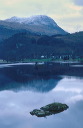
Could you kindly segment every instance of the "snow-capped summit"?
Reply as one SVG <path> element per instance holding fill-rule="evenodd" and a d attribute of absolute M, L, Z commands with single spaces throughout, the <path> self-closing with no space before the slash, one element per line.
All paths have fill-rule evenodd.
<path fill-rule="evenodd" d="M 68 33 L 66 32 L 61 28 L 60 28 L 54 20 L 48 16 L 44 15 L 33 15 L 35 16 L 27 17 L 15 17 L 17 16 L 12 17 L 9 19 L 4 20 L 5 23 L 6 21 L 6 24 L 9 24 L 8 27 L 9 25 L 13 28 L 17 28 L 18 30 L 18 26 L 20 29 L 30 30 L 29 31 L 37 33 L 44 35 L 50 35 L 63 34 L 63 35 Z"/>
<path fill-rule="evenodd" d="M 17 23 L 22 23 L 28 18 L 23 18 L 14 16 L 10 18 L 5 20 L 5 21 L 10 22 L 17 22 L 15 23 L 19 22 Z"/>
<path fill-rule="evenodd" d="M 53 19 L 45 15 L 34 15 L 36 16 L 26 17 L 21 18 L 23 17 L 16 17 L 16 16 L 9 18 L 11 19 L 7 19 L 4 21 L 10 22 L 14 22 L 20 23 L 24 24 L 22 23 L 26 24 L 30 24 L 41 25 L 39 24 L 46 25 L 50 25 L 57 26 L 57 25 Z"/>

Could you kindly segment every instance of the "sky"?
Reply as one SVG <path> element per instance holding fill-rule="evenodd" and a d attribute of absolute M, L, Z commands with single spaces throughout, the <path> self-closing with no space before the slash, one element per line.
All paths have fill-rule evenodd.
<path fill-rule="evenodd" d="M 83 20 L 83 0 L 0 0 L 0 20 L 1 20 L 15 16 L 22 17 L 28 17 L 34 15 L 45 15 L 49 16 L 54 19 L 57 24 L 62 28 L 67 31 L 71 33 L 81 31 L 83 31 L 83 22 L 82 24 Z"/>

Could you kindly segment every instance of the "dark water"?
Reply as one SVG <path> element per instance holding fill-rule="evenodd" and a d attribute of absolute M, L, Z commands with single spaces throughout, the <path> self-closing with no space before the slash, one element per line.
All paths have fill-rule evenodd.
<path fill-rule="evenodd" d="M 83 128 L 83 65 L 81 64 L 62 64 L 48 63 L 50 64 L 40 65 L 29 65 L 25 64 L 11 65 L 0 65 L 0 128 L 51 128 Z M 69 106 L 68 110 L 58 114 L 47 117 L 47 119 L 43 118 L 40 118 L 33 116 L 30 115 L 29 112 L 36 108 L 39 108 L 47 104 L 51 103 L 54 102 L 58 102 L 65 103 Z"/>

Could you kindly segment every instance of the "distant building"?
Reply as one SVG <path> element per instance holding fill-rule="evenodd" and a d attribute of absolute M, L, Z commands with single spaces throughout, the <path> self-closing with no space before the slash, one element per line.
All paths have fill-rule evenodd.
<path fill-rule="evenodd" d="M 44 59 L 46 57 L 42 55 L 41 58 L 42 59 Z"/>

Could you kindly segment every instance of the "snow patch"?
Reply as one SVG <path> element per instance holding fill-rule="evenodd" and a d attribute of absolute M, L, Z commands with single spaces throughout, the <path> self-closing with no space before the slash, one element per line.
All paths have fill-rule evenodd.
<path fill-rule="evenodd" d="M 51 18 L 47 16 L 43 15 L 34 15 L 36 16 L 26 17 L 17 17 L 15 16 L 5 20 L 5 21 L 10 22 L 14 22 L 24 24 L 30 24 L 33 25 L 31 24 L 40 25 L 41 24 L 46 25 L 50 25 L 57 26 L 56 22 Z"/>

